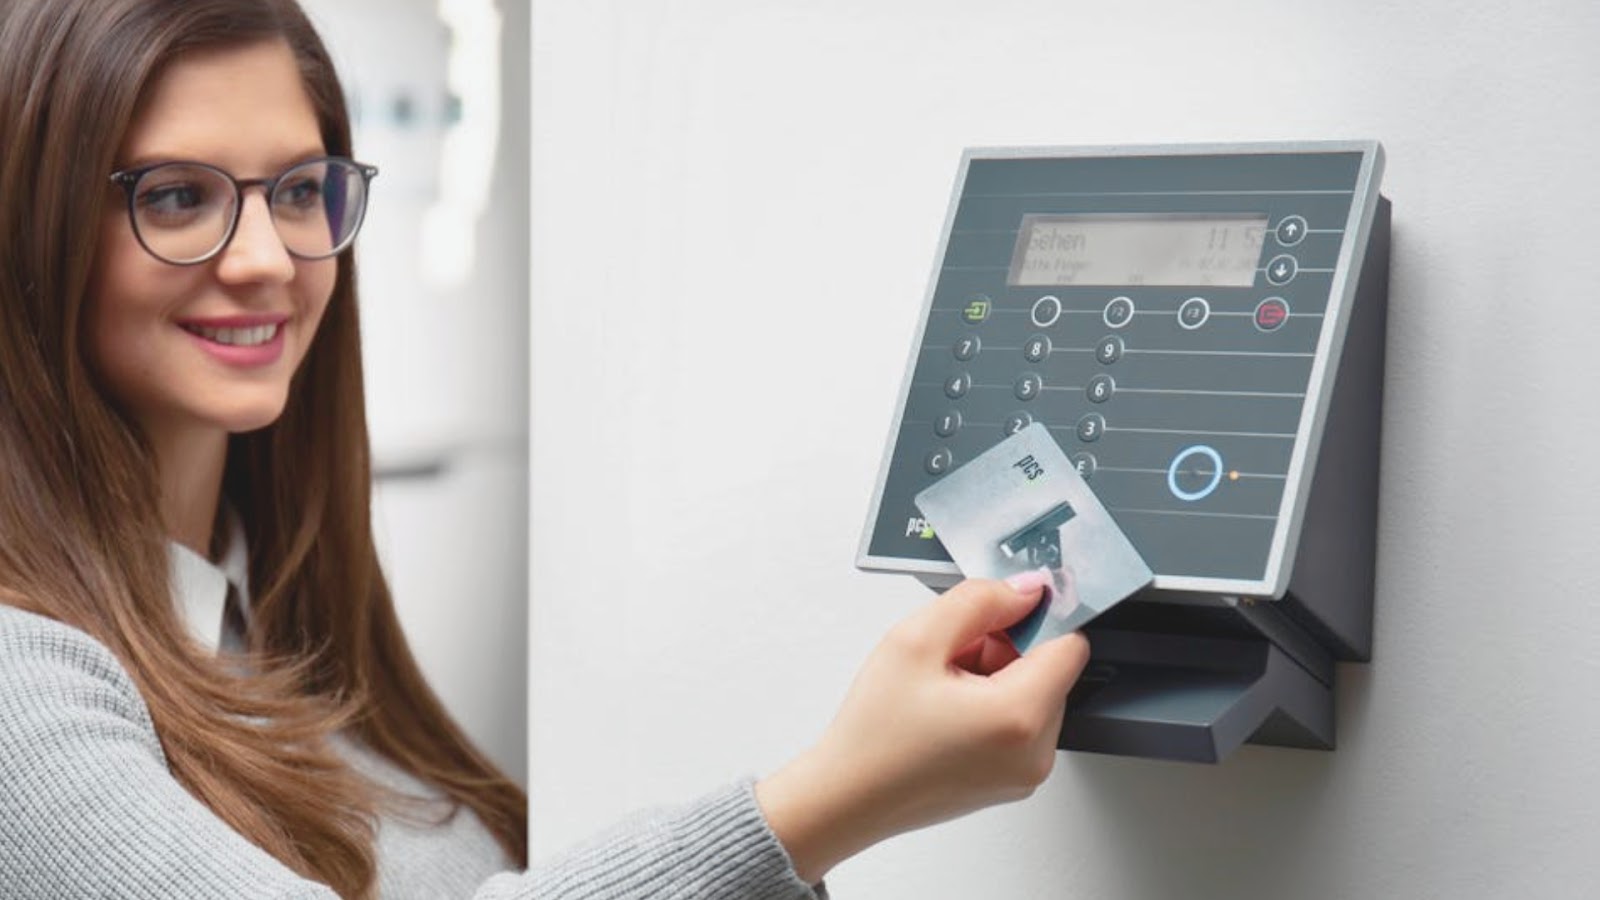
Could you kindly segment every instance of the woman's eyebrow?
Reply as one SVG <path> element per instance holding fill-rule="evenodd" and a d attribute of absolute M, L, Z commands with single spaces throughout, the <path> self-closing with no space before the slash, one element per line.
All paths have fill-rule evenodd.
<path fill-rule="evenodd" d="M 306 148 L 299 152 L 276 156 L 265 172 L 253 173 L 236 172 L 201 154 L 182 152 L 149 152 L 137 154 L 116 165 L 113 169 L 120 171 L 136 169 L 167 163 L 202 163 L 221 169 L 237 178 L 264 177 L 279 173 L 299 163 L 327 156 L 328 152 L 321 145 Z"/>

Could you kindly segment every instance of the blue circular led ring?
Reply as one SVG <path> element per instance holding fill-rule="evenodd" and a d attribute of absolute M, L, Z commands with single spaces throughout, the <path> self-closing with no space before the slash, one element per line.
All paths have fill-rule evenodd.
<path fill-rule="evenodd" d="M 1203 499 L 1211 494 L 1219 485 L 1222 477 L 1223 461 L 1218 451 L 1208 445 L 1192 445 L 1179 452 L 1173 459 L 1168 469 L 1167 480 L 1170 491 L 1181 500 L 1192 502 Z M 1182 490 L 1177 483 L 1177 473 L 1182 463 L 1191 456 L 1197 454 L 1207 456 L 1215 466 L 1210 482 L 1199 490 L 1191 492 Z"/>

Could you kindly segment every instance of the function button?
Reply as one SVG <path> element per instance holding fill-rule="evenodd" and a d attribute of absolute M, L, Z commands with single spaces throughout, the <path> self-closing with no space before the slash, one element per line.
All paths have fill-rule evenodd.
<path fill-rule="evenodd" d="M 1272 332 L 1281 327 L 1286 321 L 1290 314 L 1288 304 L 1280 297 L 1269 297 L 1260 302 L 1254 311 L 1253 320 L 1256 328 L 1263 332 Z"/>
<path fill-rule="evenodd" d="M 1095 355 L 1098 362 L 1105 365 L 1109 365 L 1116 362 L 1122 357 L 1125 347 L 1122 337 L 1115 335 L 1106 335 L 1096 344 Z"/>
<path fill-rule="evenodd" d="M 1192 297 L 1180 305 L 1178 312 L 1178 321 L 1181 327 L 1187 330 L 1194 330 L 1200 328 L 1208 319 L 1211 312 L 1208 301 L 1200 297 Z"/>
<path fill-rule="evenodd" d="M 1121 296 L 1110 300 L 1103 311 L 1103 320 L 1108 327 L 1115 329 L 1121 329 L 1130 323 L 1134 315 L 1135 309 L 1133 301 L 1129 297 Z"/>
<path fill-rule="evenodd" d="M 1044 360 L 1052 351 L 1053 345 L 1048 335 L 1038 334 L 1031 337 L 1023 344 L 1023 356 L 1027 361 L 1036 363 Z"/>
<path fill-rule="evenodd" d="M 1036 327 L 1047 328 L 1054 324 L 1059 318 L 1062 312 L 1062 305 L 1060 299 L 1052 295 L 1042 297 L 1033 304 L 1031 312 L 1032 321 Z"/>
<path fill-rule="evenodd" d="M 953 346 L 953 353 L 956 360 L 963 361 L 969 361 L 977 356 L 981 349 L 981 339 L 975 335 L 959 337 Z"/>
<path fill-rule="evenodd" d="M 1017 379 L 1014 385 L 1014 394 L 1018 400 L 1028 401 L 1036 398 L 1042 389 L 1042 380 L 1039 375 L 1032 373 L 1027 373 Z"/>
<path fill-rule="evenodd" d="M 1275 230 L 1275 238 L 1280 245 L 1287 247 L 1295 246 L 1303 240 L 1307 230 L 1307 224 L 1305 219 L 1297 214 L 1286 217 L 1279 222 Z"/>
<path fill-rule="evenodd" d="M 1294 278 L 1298 271 L 1298 261 L 1290 254 L 1279 254 L 1268 263 L 1266 271 L 1267 279 L 1273 285 L 1285 285 Z"/>
<path fill-rule="evenodd" d="M 1085 451 L 1079 451 L 1071 455 L 1069 459 L 1078 475 L 1086 481 L 1093 477 L 1097 469 L 1097 459 L 1092 453 Z"/>
<path fill-rule="evenodd" d="M 953 435 L 962 427 L 963 421 L 960 411 L 950 410 L 937 417 L 934 427 L 935 433 L 942 437 L 948 437 Z"/>
<path fill-rule="evenodd" d="M 992 309 L 992 301 L 988 296 L 979 294 L 971 297 L 961 311 L 962 320 L 970 324 L 979 324 L 988 318 Z"/>
<path fill-rule="evenodd" d="M 1208 445 L 1193 445 L 1179 451 L 1170 463 L 1167 473 L 1168 487 L 1174 496 L 1187 502 L 1198 501 L 1210 495 L 1221 482 L 1223 471 L 1223 461 L 1218 451 Z"/>
<path fill-rule="evenodd" d="M 1075 428 L 1076 434 L 1080 441 L 1087 443 L 1091 443 L 1099 440 L 1106 426 L 1104 417 L 1097 413 L 1090 413 L 1081 417 L 1077 422 Z"/>
<path fill-rule="evenodd" d="M 944 394 L 951 399 L 959 399 L 967 394 L 971 387 L 971 378 L 968 373 L 962 372 L 948 378 L 944 384 Z"/>
<path fill-rule="evenodd" d="M 1027 412 L 1024 411 L 1015 413 L 1008 417 L 1003 426 L 1003 431 L 1006 436 L 1011 436 L 1022 430 L 1032 424 L 1034 418 Z"/>
<path fill-rule="evenodd" d="M 1111 399 L 1115 390 L 1115 384 L 1112 376 L 1102 373 L 1092 377 L 1088 383 L 1086 390 L 1086 394 L 1089 400 L 1094 403 L 1103 403 Z"/>
<path fill-rule="evenodd" d="M 932 475 L 942 475 L 951 468 L 953 461 L 953 456 L 948 448 L 940 448 L 928 454 L 925 459 L 925 470 Z"/>

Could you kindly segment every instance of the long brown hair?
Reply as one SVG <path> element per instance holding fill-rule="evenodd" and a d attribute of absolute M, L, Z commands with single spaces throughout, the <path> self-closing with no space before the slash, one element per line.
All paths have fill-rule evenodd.
<path fill-rule="evenodd" d="M 329 884 L 345 896 L 367 896 L 375 884 L 372 816 L 383 798 L 332 751 L 327 738 L 342 729 L 476 813 L 518 865 L 526 865 L 526 797 L 466 739 L 428 686 L 402 634 L 371 538 L 369 462 L 353 259 L 346 252 L 321 327 L 293 383 L 286 411 L 272 426 L 230 439 L 223 491 L 246 525 L 250 550 L 253 674 L 243 674 L 188 641 L 172 600 L 165 535 L 158 508 L 156 460 L 141 429 L 100 388 L 81 351 L 82 314 L 116 151 L 147 87 L 183 51 L 282 39 L 294 51 L 329 154 L 350 155 L 350 129 L 343 94 L 326 50 L 294 0 L 6 0 L 0 19 L 0 601 L 55 618 L 97 638 L 118 656 L 144 696 L 174 777 L 229 825 L 301 874 Z"/>

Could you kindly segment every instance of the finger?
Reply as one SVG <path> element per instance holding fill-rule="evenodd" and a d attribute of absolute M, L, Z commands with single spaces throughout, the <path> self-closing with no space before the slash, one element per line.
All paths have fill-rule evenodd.
<path fill-rule="evenodd" d="M 1052 702 L 1062 702 L 1083 671 L 1090 657 L 1089 643 L 1080 631 L 1037 644 L 1014 662 L 994 674 L 994 680 L 1013 686 L 1025 693 Z"/>
<path fill-rule="evenodd" d="M 951 659 L 952 664 L 965 671 L 976 675 L 987 676 L 1005 667 L 1019 656 L 1013 644 L 1006 637 L 994 635 L 985 635 L 970 644 Z"/>
<path fill-rule="evenodd" d="M 923 623 L 935 645 L 951 656 L 982 636 L 1000 631 L 1025 617 L 1039 602 L 1048 573 L 1029 573 L 1013 576 L 1020 589 L 1007 582 L 968 578 L 939 597 L 922 612 Z"/>
<path fill-rule="evenodd" d="M 977 674 L 987 676 L 999 671 L 1019 658 L 1020 655 L 1011 641 L 1002 636 L 992 636 L 984 639 L 982 650 L 978 658 L 976 667 L 972 670 Z"/>

